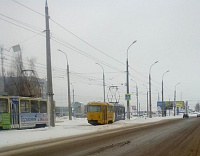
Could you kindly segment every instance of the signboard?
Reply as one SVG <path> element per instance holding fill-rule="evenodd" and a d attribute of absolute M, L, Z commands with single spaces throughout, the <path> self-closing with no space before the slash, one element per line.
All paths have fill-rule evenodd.
<path fill-rule="evenodd" d="M 8 113 L 4 113 L 0 114 L 2 115 L 2 124 L 8 124 L 9 126 L 10 122 L 10 114 Z"/>
<path fill-rule="evenodd" d="M 176 107 L 183 107 L 183 103 L 185 102 L 181 101 L 176 101 Z"/>
<path fill-rule="evenodd" d="M 125 94 L 125 99 L 126 101 L 130 101 L 131 99 L 131 94 Z"/>
<path fill-rule="evenodd" d="M 3 128 L 4 129 L 10 129 L 11 128 L 11 124 L 10 120 L 11 122 L 10 114 L 8 113 L 0 113 L 0 120 L 1 124 L 0 124 Z"/>
<path fill-rule="evenodd" d="M 132 110 L 137 110 L 136 107 L 137 106 L 132 106 Z"/>
<path fill-rule="evenodd" d="M 165 101 L 165 105 L 166 109 L 173 109 L 174 102 L 172 101 Z"/>
<path fill-rule="evenodd" d="M 157 102 L 157 107 L 163 108 L 162 107 L 162 102 L 158 101 L 160 102 Z M 164 108 L 165 110 L 165 102 L 163 100 Z"/>
<path fill-rule="evenodd" d="M 163 101 L 164 107 L 164 109 L 173 109 L 174 103 L 174 101 Z M 183 105 L 184 101 L 176 101 L 176 103 L 175 107 L 183 107 Z M 162 107 L 162 101 L 160 102 L 159 100 L 157 103 L 157 107 L 163 108 Z"/>
<path fill-rule="evenodd" d="M 25 128 L 31 127 L 35 127 L 36 124 L 40 124 L 45 123 L 47 124 L 48 122 L 48 118 L 47 113 L 20 113 L 20 127 Z"/>

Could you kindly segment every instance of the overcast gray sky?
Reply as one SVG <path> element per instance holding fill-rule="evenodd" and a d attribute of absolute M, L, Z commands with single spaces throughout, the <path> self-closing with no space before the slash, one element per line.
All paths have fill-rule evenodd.
<path fill-rule="evenodd" d="M 120 102 L 126 105 L 124 98 L 126 91 L 126 65 L 125 67 L 127 49 L 133 41 L 138 40 L 129 50 L 130 91 L 133 95 L 130 105 L 136 105 L 135 88 L 135 80 L 139 90 L 139 100 L 142 109 L 146 109 L 146 89 L 144 85 L 148 86 L 148 76 L 150 67 L 155 61 L 159 62 L 152 67 L 151 73 L 152 81 L 152 103 L 153 109 L 156 109 L 156 102 L 159 94 L 161 101 L 161 88 L 162 76 L 167 70 L 171 71 L 164 76 L 164 100 L 174 100 L 174 95 L 175 85 L 180 82 L 177 88 L 177 100 L 188 101 L 191 108 L 200 100 L 199 89 L 200 91 L 200 74 L 199 70 L 200 64 L 199 57 L 200 59 L 200 28 L 200 1 L 196 0 L 125 0 L 56 0 L 48 0 L 49 12 L 50 17 L 51 45 L 52 65 L 54 97 L 56 104 L 62 106 L 66 105 L 67 97 L 66 62 L 65 55 L 57 51 L 58 48 L 66 52 L 69 62 L 71 75 L 70 76 L 75 92 L 75 101 L 87 102 L 103 100 L 102 73 L 102 68 L 96 62 L 102 65 L 105 71 L 106 85 L 106 95 L 110 85 L 118 86 L 118 90 L 121 96 Z M 45 0 L 0 0 L 0 43 L 7 49 L 13 45 L 20 44 L 23 52 L 23 59 L 37 57 L 37 72 L 40 78 L 46 78 L 46 59 L 45 36 L 44 29 L 45 31 Z M 11 50 L 10 52 L 4 52 L 6 60 L 7 69 L 11 63 L 13 54 Z"/>

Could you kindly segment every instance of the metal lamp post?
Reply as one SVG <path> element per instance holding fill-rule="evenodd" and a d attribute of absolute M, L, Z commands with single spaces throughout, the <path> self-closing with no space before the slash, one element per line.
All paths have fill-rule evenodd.
<path fill-rule="evenodd" d="M 149 117 L 152 118 L 152 111 L 151 98 L 151 70 L 152 66 L 156 64 L 157 63 L 159 62 L 158 61 L 154 62 L 150 67 L 149 74 L 149 100 L 150 110 Z"/>
<path fill-rule="evenodd" d="M 143 84 L 143 86 L 145 86 L 147 90 L 147 118 L 148 116 L 148 107 L 149 109 L 148 102 L 148 87 L 147 86 Z"/>
<path fill-rule="evenodd" d="M 136 43 L 136 39 L 135 41 L 131 43 L 131 44 L 127 49 L 127 54 L 126 67 L 126 71 L 127 81 L 126 86 L 127 84 L 127 94 L 129 94 L 129 74 L 128 65 L 129 67 L 128 62 L 128 51 L 131 46 L 135 43 Z M 130 119 L 130 111 L 129 100 L 127 100 L 127 119 Z"/>
<path fill-rule="evenodd" d="M 158 101 L 160 101 L 159 90 L 156 89 L 156 90 L 158 93 Z"/>
<path fill-rule="evenodd" d="M 137 102 L 137 118 L 139 115 L 140 111 L 139 112 L 138 114 L 138 110 L 140 110 L 139 108 L 138 101 L 138 86 L 136 81 L 132 79 L 130 79 L 136 83 L 136 90 Z"/>
<path fill-rule="evenodd" d="M 98 63 L 95 63 L 100 66 L 101 66 L 101 67 L 103 71 L 103 89 L 104 99 L 104 103 L 105 101 L 105 77 L 104 70 L 103 66 Z"/>
<path fill-rule="evenodd" d="M 162 76 L 162 117 L 164 117 L 164 102 L 163 104 L 164 99 L 163 88 L 163 78 L 165 74 L 169 72 L 169 70 L 165 72 Z"/>
<path fill-rule="evenodd" d="M 67 73 L 68 87 L 68 106 L 69 116 L 69 120 L 72 120 L 71 111 L 71 102 L 70 89 L 70 85 L 69 72 L 69 68 L 68 59 L 66 53 L 59 49 L 57 50 L 61 52 L 64 54 L 65 54 L 67 63 Z"/>
<path fill-rule="evenodd" d="M 72 91 L 73 95 L 72 98 L 73 96 L 73 105 L 74 103 L 74 87 L 72 83 L 69 83 L 72 85 L 73 89 Z"/>
<path fill-rule="evenodd" d="M 176 111 L 175 113 L 176 101 L 176 86 L 180 84 L 180 82 L 175 85 L 174 98 L 174 107 L 173 105 L 174 109 L 174 117 L 175 115 Z"/>

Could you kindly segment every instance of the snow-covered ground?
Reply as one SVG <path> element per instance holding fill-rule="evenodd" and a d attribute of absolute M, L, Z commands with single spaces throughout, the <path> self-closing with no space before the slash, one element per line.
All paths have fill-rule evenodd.
<path fill-rule="evenodd" d="M 164 117 L 165 118 L 159 117 L 148 118 L 142 117 L 134 117 L 129 120 L 124 120 L 118 121 L 112 124 L 103 125 L 93 126 L 87 123 L 87 119 L 85 118 L 75 118 L 72 120 L 68 120 L 68 118 L 66 117 L 57 118 L 56 121 L 56 126 L 54 127 L 39 128 L 35 129 L 13 130 L 6 130 L 0 131 L 0 148 L 2 147 L 19 144 L 37 141 L 41 140 L 45 140 L 55 138 L 70 136 L 92 132 L 105 130 L 122 127 L 138 124 L 152 122 L 154 122 L 162 120 L 178 118 L 182 118 L 182 115 L 178 116 L 176 116 Z"/>

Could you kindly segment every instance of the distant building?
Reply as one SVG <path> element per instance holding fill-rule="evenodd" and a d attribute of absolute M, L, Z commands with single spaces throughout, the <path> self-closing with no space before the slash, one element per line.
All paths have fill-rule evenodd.
<path fill-rule="evenodd" d="M 68 107 L 62 107 L 56 106 L 55 109 L 56 116 L 62 117 L 63 116 L 67 116 L 68 114 Z"/>
<path fill-rule="evenodd" d="M 72 115 L 75 117 L 85 117 L 86 115 L 86 108 L 84 104 L 80 102 L 75 102 L 73 103 L 72 104 Z"/>
<path fill-rule="evenodd" d="M 72 108 L 71 113 L 72 111 L 72 116 L 79 118 L 86 117 L 86 105 L 82 104 L 84 103 L 78 102 L 73 102 L 71 108 Z M 68 108 L 69 107 L 56 106 L 55 110 L 56 116 L 68 116 L 69 113 Z"/>

